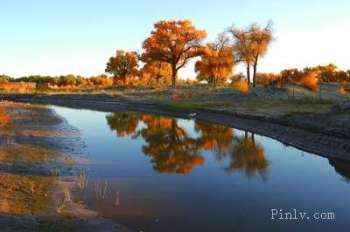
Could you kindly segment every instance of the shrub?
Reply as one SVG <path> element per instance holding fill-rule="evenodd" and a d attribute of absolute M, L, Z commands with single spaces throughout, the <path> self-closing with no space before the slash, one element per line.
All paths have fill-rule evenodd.
<path fill-rule="evenodd" d="M 233 87 L 234 89 L 243 93 L 247 93 L 249 90 L 249 85 L 247 81 L 245 80 L 239 79 L 241 80 L 238 80 L 233 83 Z"/>
<path fill-rule="evenodd" d="M 319 87 L 318 81 L 318 77 L 319 73 L 315 71 L 312 71 L 308 73 L 302 78 L 301 83 L 303 86 L 304 87 L 309 90 L 314 92 L 318 91 Z"/>

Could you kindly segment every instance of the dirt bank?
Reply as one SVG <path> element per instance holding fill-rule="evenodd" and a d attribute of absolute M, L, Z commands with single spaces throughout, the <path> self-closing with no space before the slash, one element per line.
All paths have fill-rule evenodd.
<path fill-rule="evenodd" d="M 226 110 L 218 109 L 214 107 L 202 109 L 198 108 L 175 108 L 168 105 L 137 101 L 133 101 L 120 97 L 105 95 L 81 95 L 77 94 L 71 95 L 67 94 L 63 95 L 16 95 L 1 95 L 0 99 L 5 99 L 14 101 L 58 105 L 68 107 L 89 109 L 110 112 L 123 110 L 144 112 L 154 114 L 160 114 L 184 118 L 189 118 L 191 114 L 195 114 L 194 118 L 198 120 L 221 124 L 232 127 L 252 132 L 273 138 L 287 145 L 296 147 L 300 149 L 326 157 L 339 159 L 350 160 L 350 117 L 347 108 L 326 113 L 313 114 L 279 115 L 279 116 L 248 114 L 235 111 L 231 112 Z"/>
<path fill-rule="evenodd" d="M 0 217 L 1 231 L 127 231 L 127 229 L 108 219 L 100 218 L 97 212 L 91 210 L 76 198 L 74 193 L 79 187 L 79 174 L 88 162 L 84 154 L 84 142 L 81 138 L 79 131 L 69 125 L 65 119 L 61 118 L 50 109 L 44 106 L 19 103 L 0 102 L 1 116 L 0 120 L 7 119 L 1 124 L 0 133 Z"/>

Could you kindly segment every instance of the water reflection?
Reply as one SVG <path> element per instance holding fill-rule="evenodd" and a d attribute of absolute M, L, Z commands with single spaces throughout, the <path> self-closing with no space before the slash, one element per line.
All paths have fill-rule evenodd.
<path fill-rule="evenodd" d="M 189 137 L 185 129 L 181 128 L 178 124 L 176 119 L 172 118 L 149 116 L 151 115 L 143 115 L 142 120 L 146 125 L 146 127 L 141 129 L 141 135 L 147 144 L 148 145 L 143 146 L 143 152 L 147 155 L 151 157 L 151 161 L 153 164 L 154 169 L 161 173 L 175 173 L 186 174 L 190 173 L 195 166 L 203 165 L 205 159 L 199 153 L 197 144 L 195 139 Z"/>
<path fill-rule="evenodd" d="M 197 143 L 201 148 L 205 150 L 214 151 L 217 160 L 221 160 L 225 158 L 232 148 L 232 141 L 234 137 L 234 129 L 226 127 L 222 125 L 214 124 L 203 122 L 195 122 L 195 129 L 200 135 L 199 139 L 197 139 Z"/>
<path fill-rule="evenodd" d="M 114 114 L 106 116 L 107 122 L 110 128 L 116 131 L 116 135 L 119 137 L 129 136 L 134 134 L 136 131 L 139 122 L 139 118 L 136 114 L 126 113 L 114 113 Z"/>
<path fill-rule="evenodd" d="M 110 114 L 106 117 L 109 127 L 116 132 L 118 137 L 131 136 L 135 138 L 140 137 L 144 140 L 143 153 L 151 158 L 151 162 L 155 170 L 161 173 L 176 173 L 185 175 L 190 173 L 196 167 L 205 164 L 205 158 L 201 153 L 204 151 L 212 151 L 218 161 L 228 161 L 228 166 L 224 169 L 229 173 L 240 171 L 244 172 L 246 176 L 251 177 L 258 174 L 264 177 L 269 166 L 262 145 L 256 142 L 253 134 L 246 132 L 244 136 L 235 136 L 234 129 L 226 127 L 221 125 L 203 122 L 195 122 L 194 129 L 197 135 L 196 137 L 190 136 L 187 130 L 179 125 L 178 120 L 174 118 L 162 116 L 156 116 L 144 114 L 128 113 L 123 112 Z"/>
<path fill-rule="evenodd" d="M 265 175 L 269 164 L 265 156 L 264 149 L 261 144 L 257 143 L 253 133 L 249 136 L 249 132 L 245 132 L 245 135 L 240 137 L 236 137 L 233 142 L 232 150 L 229 156 L 230 158 L 230 165 L 225 169 L 229 172 L 233 172 L 241 170 L 244 171 L 247 177 L 251 177 L 260 174 L 265 180 Z"/>

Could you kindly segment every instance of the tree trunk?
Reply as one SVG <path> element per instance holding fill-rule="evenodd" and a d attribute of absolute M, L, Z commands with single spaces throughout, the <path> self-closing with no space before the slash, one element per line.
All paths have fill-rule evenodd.
<path fill-rule="evenodd" d="M 176 88 L 176 82 L 177 74 L 176 65 L 172 65 L 172 88 Z"/>
<path fill-rule="evenodd" d="M 248 85 L 250 85 L 250 64 L 247 63 L 247 77 Z"/>
<path fill-rule="evenodd" d="M 258 58 L 257 56 L 253 67 L 253 87 L 256 87 L 256 78 L 257 68 L 258 62 Z"/>
<path fill-rule="evenodd" d="M 253 141 L 253 145 L 255 148 L 255 137 L 253 132 L 251 135 L 252 143 Z"/>

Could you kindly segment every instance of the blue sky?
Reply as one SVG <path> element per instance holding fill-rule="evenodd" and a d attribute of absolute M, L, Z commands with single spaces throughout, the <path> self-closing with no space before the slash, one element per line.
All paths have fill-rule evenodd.
<path fill-rule="evenodd" d="M 135 50 L 141 50 L 142 41 L 147 37 L 152 29 L 154 22 L 165 19 L 191 19 L 198 29 L 206 29 L 208 33 L 208 41 L 215 39 L 216 35 L 231 25 L 246 26 L 253 22 L 266 23 L 269 19 L 274 21 L 275 40 L 265 59 L 260 63 L 260 71 L 275 72 L 284 68 L 301 67 L 308 65 L 326 64 L 332 62 L 336 64 L 343 69 L 350 69 L 350 0 L 317 1 L 301 0 L 288 1 L 266 0 L 215 0 L 182 0 L 172 1 L 148 0 L 140 1 L 130 0 L 126 1 L 112 0 L 62 0 L 58 1 L 50 0 L 0 0 L 0 72 L 15 76 L 38 74 L 60 75 L 65 74 L 95 75 L 103 73 L 106 62 L 116 49 Z M 180 73 L 185 77 L 194 75 L 191 64 Z M 240 71 L 242 67 L 238 67 L 236 71 Z"/>

